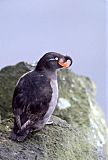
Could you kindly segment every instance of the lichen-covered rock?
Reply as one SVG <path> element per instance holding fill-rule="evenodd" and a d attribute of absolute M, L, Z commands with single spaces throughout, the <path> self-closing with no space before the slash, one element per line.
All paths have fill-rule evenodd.
<path fill-rule="evenodd" d="M 11 116 L 12 116 L 12 112 L 11 108 L 12 109 L 11 105 L 12 103 L 12 99 L 13 93 L 16 83 L 17 82 L 19 77 L 26 72 L 30 70 L 29 69 L 24 62 L 21 62 L 16 65 L 14 66 L 8 66 L 0 70 L 0 113 L 1 119 L 7 118 Z"/>
<path fill-rule="evenodd" d="M 107 149 L 108 143 L 108 129 L 107 125 L 105 121 L 104 115 L 97 103 L 95 99 L 96 93 L 96 87 L 93 81 L 91 81 L 88 77 L 80 76 L 77 75 L 68 70 L 63 70 L 59 75 L 59 79 L 58 79 L 60 84 L 59 87 L 60 94 L 58 102 L 58 106 L 55 112 L 55 115 L 65 120 L 69 123 L 71 124 L 75 123 L 84 133 L 86 136 L 89 135 L 90 144 L 91 143 L 99 148 L 102 147 L 106 148 L 106 153 L 108 157 L 108 147 Z M 60 103 L 62 100 L 62 104 Z M 107 145 L 106 146 L 106 147 L 103 146 Z"/>
<path fill-rule="evenodd" d="M 53 117 L 54 124 L 50 126 L 46 126 L 43 130 L 37 133 L 31 134 L 30 138 L 28 138 L 25 142 L 21 143 L 12 142 L 9 138 L 7 132 L 8 134 L 10 129 L 11 123 L 11 121 L 9 120 L 3 122 L 0 128 L 1 135 L 0 136 L 0 159 L 7 160 L 36 160 L 34 159 L 41 160 L 97 160 L 99 157 L 99 160 L 103 160 L 104 158 L 103 152 L 101 147 L 98 151 L 97 148 L 91 144 L 87 138 L 83 133 L 82 130 L 78 129 L 76 126 L 68 124 L 67 122 L 59 118 L 55 117 Z"/>
<path fill-rule="evenodd" d="M 58 75 L 59 87 L 59 96 L 58 105 L 54 114 L 57 115 L 53 117 L 54 123 L 53 125 L 47 126 L 41 132 L 31 134 L 29 138 L 24 143 L 20 143 L 12 142 L 9 138 L 9 133 L 11 129 L 12 125 L 12 121 L 11 116 L 12 118 L 11 104 L 12 96 L 15 85 L 19 77 L 26 72 L 30 70 L 33 66 L 26 64 L 28 63 L 21 62 L 16 65 L 3 68 L 0 72 L 0 113 L 1 117 L 0 132 L 0 159 L 7 160 L 18 160 L 16 159 L 25 160 L 85 160 L 107 160 L 107 148 L 105 146 L 105 142 L 107 142 L 107 137 L 108 131 L 106 123 L 102 112 L 95 102 L 95 91 L 96 93 L 95 85 L 89 78 L 81 76 L 75 74 L 69 70 L 64 70 L 60 71 Z M 106 152 L 105 154 L 104 148 Z"/>

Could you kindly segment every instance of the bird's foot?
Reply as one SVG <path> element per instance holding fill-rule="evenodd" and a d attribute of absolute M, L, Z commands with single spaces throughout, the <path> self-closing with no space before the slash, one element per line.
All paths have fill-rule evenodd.
<path fill-rule="evenodd" d="M 26 139 L 27 135 L 28 134 L 23 134 L 25 135 L 17 136 L 16 140 L 19 142 L 22 142 Z"/>
<path fill-rule="evenodd" d="M 29 133 L 29 130 L 25 130 L 27 131 L 21 133 L 21 132 L 14 133 L 14 131 L 12 131 L 10 138 L 14 141 L 23 142 L 25 140 Z"/>
<path fill-rule="evenodd" d="M 46 123 L 46 125 L 50 125 L 54 123 L 52 122 L 54 121 L 50 120 Z"/>

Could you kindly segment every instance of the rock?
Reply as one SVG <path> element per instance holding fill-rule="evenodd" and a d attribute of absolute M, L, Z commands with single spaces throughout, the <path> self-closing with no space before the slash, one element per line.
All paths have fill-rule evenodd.
<path fill-rule="evenodd" d="M 53 117 L 54 124 L 46 127 L 41 131 L 36 133 L 32 133 L 28 139 L 24 143 L 20 143 L 12 142 L 9 138 L 9 133 L 11 129 L 12 125 L 12 118 L 11 103 L 13 91 L 16 83 L 19 77 L 26 72 L 30 70 L 33 66 L 23 62 L 21 62 L 14 66 L 10 66 L 3 68 L 0 72 L 0 112 L 1 116 L 0 133 L 0 159 L 7 160 L 18 160 L 16 159 L 25 160 L 85 160 L 107 160 L 107 148 L 105 147 L 105 143 L 107 140 L 108 129 L 102 112 L 95 100 L 96 88 L 94 83 L 87 77 L 79 76 L 75 74 L 69 70 L 63 70 L 59 72 L 58 80 L 59 82 L 59 96 L 58 105 Z M 104 150 L 104 149 L 106 149 L 106 154 Z"/>
<path fill-rule="evenodd" d="M 12 116 L 12 108 L 11 106 L 13 93 L 16 83 L 19 77 L 26 72 L 30 70 L 29 69 L 24 62 L 21 62 L 16 65 L 14 66 L 8 66 L 0 70 L 0 114 L 2 119 L 7 118 Z"/>
<path fill-rule="evenodd" d="M 9 138 L 7 134 L 8 132 L 9 134 L 9 129 L 11 124 L 11 120 L 4 121 L 2 124 L 3 127 L 0 128 L 2 134 L 0 136 L 0 158 L 4 160 L 31 160 L 36 160 L 34 159 L 41 160 L 87 160 L 85 159 L 93 160 L 97 160 L 99 157 L 99 160 L 103 160 L 104 156 L 102 152 L 102 148 L 98 151 L 96 147 L 89 143 L 89 139 L 88 141 L 87 138 L 80 129 L 73 125 L 68 124 L 67 122 L 59 118 L 55 117 L 53 117 L 54 124 L 49 126 L 47 126 L 41 131 L 37 133 L 32 134 L 25 142 L 21 143 L 12 142 Z"/>

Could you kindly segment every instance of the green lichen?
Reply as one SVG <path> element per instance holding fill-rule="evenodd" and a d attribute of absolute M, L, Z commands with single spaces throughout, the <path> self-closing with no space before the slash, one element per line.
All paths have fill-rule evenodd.
<path fill-rule="evenodd" d="M 55 117 L 53 117 L 54 124 L 50 126 L 46 126 L 42 131 L 35 133 L 31 134 L 30 137 L 25 142 L 21 143 L 17 143 L 13 142 L 9 139 L 7 135 L 9 135 L 9 130 L 1 128 L 0 127 L 0 131 L 5 134 L 0 135 L 0 142 L 1 140 L 0 147 L 0 154 L 2 159 L 7 159 L 11 160 L 18 159 L 27 159 L 32 160 L 36 158 L 36 156 L 38 160 L 87 160 L 97 160 L 98 154 L 99 154 L 95 147 L 88 142 L 90 141 L 87 141 L 87 138 L 79 128 L 75 125 L 72 126 L 65 121 L 59 118 Z M 11 124 L 11 120 L 8 120 L 3 123 L 6 124 L 10 129 Z M 5 150 L 2 150 L 4 146 Z M 5 153 L 6 149 L 8 151 Z"/>
<path fill-rule="evenodd" d="M 69 107 L 64 109 L 60 109 L 59 106 L 56 108 L 53 119 L 54 123 L 53 125 L 47 126 L 41 131 L 36 133 L 32 133 L 25 142 L 21 143 L 12 142 L 9 138 L 10 133 L 13 123 L 11 104 L 13 92 L 17 81 L 21 75 L 33 68 L 31 65 L 21 62 L 14 66 L 10 66 L 3 68 L 0 72 L 0 113 L 1 117 L 0 130 L 0 159 L 7 160 L 20 160 L 18 159 L 24 160 L 63 160 L 107 160 L 107 154 L 106 157 L 103 150 L 105 144 L 108 132 L 107 126 L 102 112 L 97 105 L 95 101 L 96 88 L 93 82 L 87 77 L 79 76 L 75 74 L 69 70 L 63 70 L 58 73 L 59 91 L 59 98 L 63 98 L 69 101 L 71 107 Z"/>
<path fill-rule="evenodd" d="M 12 99 L 13 93 L 16 83 L 21 75 L 30 70 L 26 67 L 26 66 L 24 62 L 21 62 L 16 65 L 14 66 L 9 66 L 2 69 L 1 68 L 0 75 L 0 114 L 2 119 L 11 117 L 12 116 L 11 112 L 12 114 Z"/>

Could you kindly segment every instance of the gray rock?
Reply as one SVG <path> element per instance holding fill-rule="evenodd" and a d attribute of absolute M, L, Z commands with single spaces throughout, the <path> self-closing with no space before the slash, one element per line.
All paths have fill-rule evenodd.
<path fill-rule="evenodd" d="M 41 131 L 36 133 L 31 133 L 30 137 L 26 141 L 22 143 L 17 143 L 10 140 L 9 137 L 12 125 L 12 118 L 11 103 L 13 91 L 16 83 L 19 77 L 26 72 L 30 70 L 33 66 L 23 62 L 21 62 L 14 66 L 10 66 L 3 68 L 0 72 L 0 113 L 1 117 L 0 132 L 0 159 L 7 160 L 107 160 L 108 156 L 107 149 L 105 146 L 107 141 L 108 129 L 105 121 L 104 116 L 100 108 L 97 104 L 95 100 L 96 88 L 94 83 L 87 77 L 79 76 L 75 74 L 69 70 L 64 70 L 60 71 L 58 79 L 59 83 L 59 96 L 58 105 L 54 114 L 53 118 L 54 124 L 46 127 Z"/>

